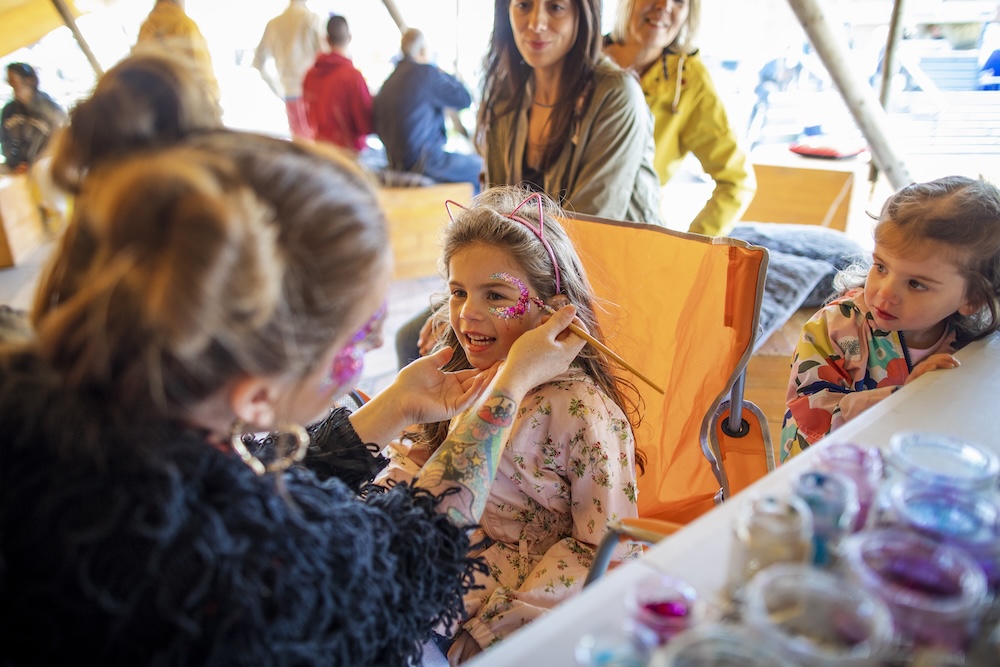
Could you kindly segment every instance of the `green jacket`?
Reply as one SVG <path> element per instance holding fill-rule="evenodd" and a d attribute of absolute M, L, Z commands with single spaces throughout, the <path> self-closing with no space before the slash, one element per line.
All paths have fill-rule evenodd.
<path fill-rule="evenodd" d="M 594 76 L 594 88 L 590 105 L 582 114 L 573 140 L 568 142 L 558 159 L 544 174 L 543 190 L 561 202 L 568 211 L 603 217 L 662 225 L 660 214 L 659 183 L 653 167 L 653 122 L 642 97 L 642 92 L 634 77 L 605 58 L 599 64 Z M 532 79 L 518 109 L 510 106 L 493 110 L 485 136 L 485 178 L 487 186 L 520 183 L 528 133 L 528 112 L 533 102 L 533 83 Z"/>
<path fill-rule="evenodd" d="M 697 52 L 683 57 L 665 50 L 660 60 L 648 69 L 639 81 L 655 121 L 655 150 L 654 165 L 661 183 L 665 184 L 677 173 L 686 154 L 692 152 L 716 185 L 712 196 L 692 222 L 689 231 L 715 236 L 728 233 L 749 205 L 756 190 L 756 180 L 746 154 L 740 147 L 725 110 L 704 63 Z M 678 69 L 683 59 L 683 68 L 679 98 L 678 94 Z"/>

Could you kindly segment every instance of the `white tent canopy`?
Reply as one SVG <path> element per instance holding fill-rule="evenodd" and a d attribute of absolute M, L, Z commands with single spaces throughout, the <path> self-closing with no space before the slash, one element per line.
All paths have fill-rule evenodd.
<path fill-rule="evenodd" d="M 0 0 L 0 54 L 6 54 L 31 45 L 53 30 L 63 25 L 65 21 L 51 0 Z M 75 7 L 72 0 L 65 0 L 65 3 L 75 17 L 80 13 Z"/>

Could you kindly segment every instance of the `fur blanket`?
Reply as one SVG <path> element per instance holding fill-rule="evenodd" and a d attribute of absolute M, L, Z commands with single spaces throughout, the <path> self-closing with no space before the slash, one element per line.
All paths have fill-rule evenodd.
<path fill-rule="evenodd" d="M 866 261 L 864 249 L 842 232 L 818 226 L 774 223 L 742 223 L 735 226 L 730 236 L 767 248 L 770 254 L 763 298 L 757 342 L 758 346 L 784 325 L 792 314 L 800 308 L 817 308 L 835 294 L 834 279 L 837 273 L 851 265 Z"/>

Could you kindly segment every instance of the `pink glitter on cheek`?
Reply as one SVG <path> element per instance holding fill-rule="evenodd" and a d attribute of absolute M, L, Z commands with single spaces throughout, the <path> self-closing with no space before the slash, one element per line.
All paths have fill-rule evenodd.
<path fill-rule="evenodd" d="M 359 380 L 363 372 L 365 352 L 378 347 L 382 345 L 382 329 L 387 313 L 387 303 L 383 303 L 359 331 L 355 333 L 350 342 L 334 356 L 329 373 L 320 386 L 320 393 L 326 393 L 336 388 L 341 389 L 351 386 Z"/>
<path fill-rule="evenodd" d="M 530 300 L 529 291 L 525 283 L 513 276 L 505 272 L 490 275 L 490 279 L 498 279 L 508 283 L 519 289 L 520 293 L 518 301 L 515 305 L 503 308 L 497 307 L 488 308 L 490 313 L 505 320 L 521 317 L 527 313 L 530 308 Z"/>
<path fill-rule="evenodd" d="M 325 385 L 326 390 L 336 387 L 341 388 L 351 386 L 360 379 L 364 368 L 363 357 L 365 350 L 358 345 L 352 344 L 339 352 L 335 357 L 332 364 L 330 374 Z"/>

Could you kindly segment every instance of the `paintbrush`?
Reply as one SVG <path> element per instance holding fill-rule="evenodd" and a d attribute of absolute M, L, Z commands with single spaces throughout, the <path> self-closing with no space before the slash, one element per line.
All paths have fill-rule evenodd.
<path fill-rule="evenodd" d="M 612 360 L 622 367 L 629 371 L 659 393 L 665 394 L 664 390 L 640 372 L 605 345 L 574 323 L 570 323 L 569 329 L 582 338 L 595 348 L 599 350 Z M 531 299 L 533 300 L 539 308 L 552 316 L 557 311 L 536 296 Z"/>

